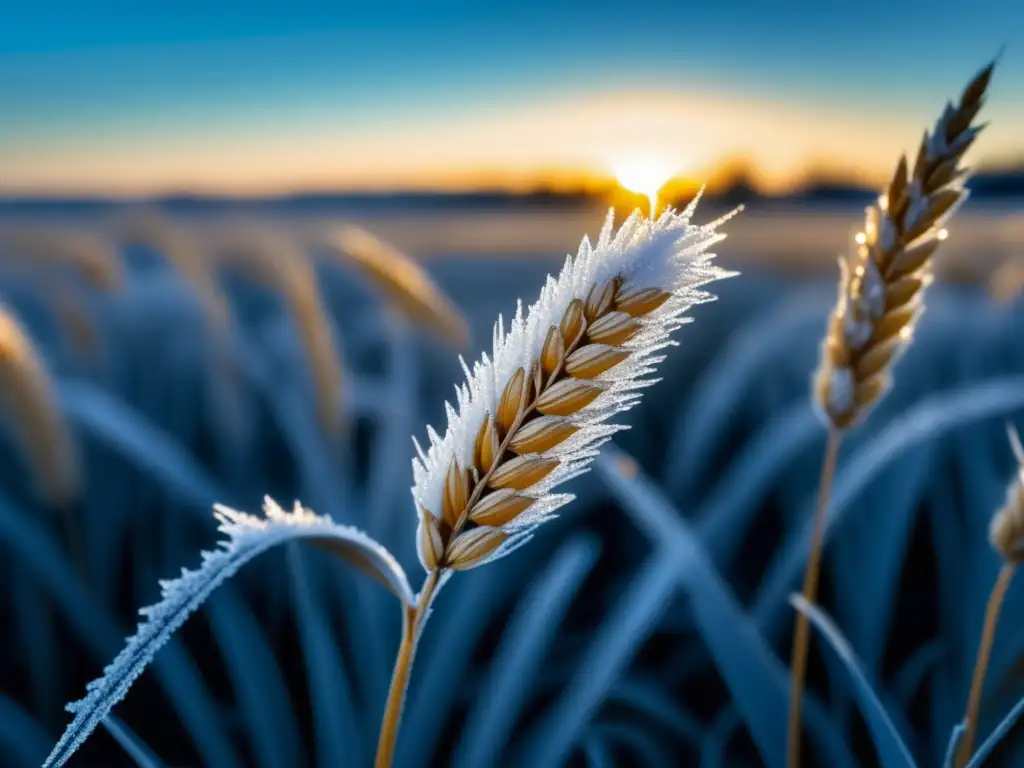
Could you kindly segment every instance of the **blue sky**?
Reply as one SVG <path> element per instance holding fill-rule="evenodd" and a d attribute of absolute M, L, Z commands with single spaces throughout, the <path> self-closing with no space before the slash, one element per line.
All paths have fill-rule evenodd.
<path fill-rule="evenodd" d="M 450 175 L 529 173 L 553 167 L 592 172 L 613 155 L 648 150 L 703 171 L 729 156 L 742 155 L 776 168 L 780 180 L 803 165 L 839 165 L 850 172 L 892 165 L 891 152 L 909 145 L 976 68 L 1006 44 L 980 157 L 993 160 L 1024 156 L 1024 3 L 999 0 L 982 3 L 766 3 L 586 3 L 582 2 L 322 4 L 248 2 L 231 11 L 211 2 L 181 0 L 159 11 L 134 3 L 53 1 L 5 11 L 0 31 L 0 178 L 15 188 L 148 191 L 187 187 L 256 189 L 421 184 Z M 629 114 L 618 133 L 594 124 Z M 687 138 L 693 150 L 669 145 L 675 132 Z M 730 131 L 700 127 L 728 124 Z"/>

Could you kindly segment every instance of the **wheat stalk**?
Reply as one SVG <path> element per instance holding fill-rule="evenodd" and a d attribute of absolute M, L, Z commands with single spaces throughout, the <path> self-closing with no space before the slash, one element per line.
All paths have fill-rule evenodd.
<path fill-rule="evenodd" d="M 80 477 L 77 451 L 67 425 L 58 407 L 48 374 L 31 341 L 14 315 L 0 306 L 0 396 L 8 425 L 15 433 L 18 443 L 28 460 L 37 492 L 45 502 L 66 512 L 79 491 Z"/>
<path fill-rule="evenodd" d="M 1012 449 L 1018 465 L 1017 470 L 1008 488 L 1004 505 L 994 516 L 990 525 L 989 538 L 993 547 L 1004 561 L 992 589 L 987 606 L 963 724 L 965 729 L 957 749 L 955 763 L 956 768 L 963 768 L 970 759 L 977 730 L 983 686 L 1002 604 L 1018 565 L 1024 561 L 1024 451 L 1017 431 L 1009 426 L 1008 433 Z"/>
<path fill-rule="evenodd" d="M 81 232 L 59 232 L 50 230 L 16 227 L 0 232 L 0 251 L 7 262 L 37 264 L 51 264 L 76 270 L 87 282 L 103 291 L 112 292 L 120 290 L 124 283 L 123 266 L 113 245 L 106 238 Z"/>
<path fill-rule="evenodd" d="M 421 266 L 406 255 L 364 230 L 354 227 L 348 227 L 327 233 L 322 239 L 332 252 L 356 265 L 396 307 L 415 322 L 424 324 L 453 346 L 462 349 L 469 344 L 469 332 L 466 319 L 453 303 L 431 279 Z"/>
<path fill-rule="evenodd" d="M 689 224 L 697 200 L 681 213 L 668 210 L 654 222 L 635 212 L 613 236 L 613 218 L 610 213 L 595 248 L 585 238 L 576 256 L 568 258 L 558 278 L 549 277 L 537 302 L 524 314 L 521 303 L 508 333 L 499 317 L 494 333 L 492 358 L 484 355 L 457 390 L 458 409 L 447 406 L 448 428 L 444 437 L 429 429 L 430 447 L 425 453 L 417 443 L 413 493 L 419 519 L 417 542 L 419 557 L 427 575 L 415 607 L 408 607 L 379 739 L 376 766 L 390 766 L 416 644 L 434 597 L 453 572 L 470 570 L 508 554 L 530 538 L 534 529 L 574 497 L 553 491 L 556 486 L 586 471 L 601 445 L 623 426 L 605 423 L 639 401 L 639 389 L 654 382 L 648 377 L 664 356 L 657 353 L 672 344 L 668 335 L 688 320 L 680 315 L 695 304 L 715 298 L 699 287 L 732 274 L 713 266 L 707 248 L 725 236 L 715 231 L 731 214 L 701 228 Z"/>
<path fill-rule="evenodd" d="M 926 130 L 912 169 L 903 155 L 885 191 L 867 211 L 864 231 L 856 236 L 857 250 L 850 263 L 840 258 L 839 294 L 822 348 L 821 363 L 814 382 L 814 400 L 829 429 L 803 591 L 804 600 L 813 605 L 817 596 L 825 512 L 842 434 L 861 421 L 891 388 L 893 366 L 910 342 L 923 306 L 924 291 L 932 279 L 933 256 L 946 234 L 944 224 L 967 196 L 962 158 L 984 126 L 971 125 L 982 107 L 995 62 L 982 69 L 964 90 L 956 107 L 949 103 L 929 134 Z M 788 738 L 788 766 L 794 768 L 800 765 L 801 709 L 810 631 L 806 614 L 798 613 L 795 624 L 792 661 L 792 686 Z"/>
<path fill-rule="evenodd" d="M 343 370 L 332 325 L 322 302 L 313 268 L 292 240 L 282 234 L 246 227 L 233 230 L 222 235 L 213 247 L 214 257 L 219 264 L 238 267 L 250 278 L 283 296 L 296 325 L 311 366 L 316 394 L 316 407 L 319 420 L 328 434 L 335 438 L 344 427 L 344 415 L 342 410 Z"/>

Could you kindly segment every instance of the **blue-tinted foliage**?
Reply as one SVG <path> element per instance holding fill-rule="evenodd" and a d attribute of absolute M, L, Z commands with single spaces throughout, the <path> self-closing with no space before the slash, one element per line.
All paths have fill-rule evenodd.
<path fill-rule="evenodd" d="M 438 600 L 419 651 L 397 751 L 398 766 L 551 764 L 775 766 L 783 763 L 792 592 L 803 570 L 824 434 L 808 402 L 808 386 L 835 288 L 832 281 L 800 282 L 757 273 L 723 284 L 719 302 L 698 308 L 666 362 L 663 381 L 647 391 L 615 442 L 637 462 L 609 453 L 594 473 L 573 482 L 578 499 L 528 547 L 486 568 L 456 576 Z M 283 304 L 235 276 L 221 281 L 234 316 L 230 329 L 210 329 L 187 283 L 166 264 L 144 265 L 130 253 L 126 285 L 114 295 L 68 280 L 95 325 L 95 344 L 67 335 L 41 297 L 46 285 L 0 271 L 0 300 L 26 324 L 54 379 L 57 402 L 74 434 L 86 479 L 69 527 L 35 497 L 21 453 L 7 430 L 0 431 L 0 765 L 39 765 L 69 721 L 60 704 L 78 698 L 135 628 L 137 607 L 157 600 L 158 578 L 172 578 L 217 542 L 214 500 L 255 513 L 265 493 L 366 530 L 392 549 L 418 587 L 409 486 L 412 435 L 443 421 L 443 406 L 460 374 L 457 356 L 340 270 L 321 270 L 322 292 L 344 346 L 346 432 L 333 441 L 318 422 L 307 358 Z M 986 542 L 986 527 L 1014 467 L 1002 425 L 1024 414 L 1024 314 L 1019 305 L 993 305 L 979 290 L 938 285 L 886 403 L 844 443 L 831 508 L 821 607 L 836 620 L 830 643 L 815 633 L 806 721 L 809 750 L 822 765 L 941 765 L 963 710 L 988 589 L 1000 563 Z M 243 766 L 366 765 L 371 757 L 400 625 L 399 605 L 386 590 L 320 551 L 285 547 L 249 564 L 184 627 L 80 753 L 82 764 Z M 470 320 L 475 340 L 488 339 L 494 318 L 535 293 L 558 259 L 534 258 L 487 264 L 438 256 L 427 266 Z M 1024 632 L 1013 618 L 1024 610 L 1024 589 L 1010 589 L 992 660 L 976 757 L 1011 765 L 1024 758 L 1013 706 L 1024 694 Z"/>

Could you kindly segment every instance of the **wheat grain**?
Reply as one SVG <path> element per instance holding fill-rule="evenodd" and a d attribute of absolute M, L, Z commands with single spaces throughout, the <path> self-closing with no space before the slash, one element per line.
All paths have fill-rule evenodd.
<path fill-rule="evenodd" d="M 908 344 L 922 309 L 925 289 L 931 281 L 934 253 L 945 236 L 944 224 L 968 195 L 961 159 L 984 126 L 971 126 L 982 105 L 994 63 L 978 73 L 964 91 L 956 108 L 949 103 L 930 134 L 926 132 L 909 175 L 906 157 L 902 157 L 886 190 L 866 212 L 865 231 L 857 236 L 858 249 L 850 264 L 840 259 L 841 276 L 838 302 L 830 320 L 815 386 L 816 403 L 832 428 L 847 429 L 863 418 L 891 387 L 891 368 Z"/>
<path fill-rule="evenodd" d="M 238 227 L 221 234 L 215 241 L 212 251 L 217 264 L 240 268 L 246 276 L 283 296 L 295 323 L 311 366 L 316 394 L 316 408 L 319 420 L 327 433 L 335 438 L 344 427 L 344 415 L 342 409 L 343 369 L 332 324 L 322 302 L 313 268 L 293 240 L 281 233 L 268 231 L 253 227 Z"/>
<path fill-rule="evenodd" d="M 404 254 L 362 229 L 348 227 L 327 234 L 322 239 L 332 252 L 356 265 L 398 309 L 414 321 L 434 330 L 443 340 L 460 349 L 469 345 L 469 331 L 466 319 L 453 303 L 431 279 L 421 266 Z"/>
<path fill-rule="evenodd" d="M 5 417 L 27 459 L 39 497 L 54 507 L 67 509 L 79 492 L 80 476 L 77 451 L 67 425 L 58 407 L 48 374 L 31 341 L 14 315 L 0 306 L 0 394 Z"/>
<path fill-rule="evenodd" d="M 964 90 L 956 107 L 949 102 L 930 134 L 926 130 L 913 167 L 909 172 L 905 155 L 901 158 L 885 191 L 867 211 L 864 231 L 856 236 L 857 250 L 850 263 L 840 258 L 839 296 L 830 318 L 813 387 L 813 400 L 829 428 L 802 595 L 809 605 L 816 603 L 826 509 L 842 434 L 865 417 L 890 389 L 894 364 L 910 342 L 923 306 L 923 294 L 931 281 L 933 257 L 947 231 L 942 227 L 967 196 L 962 158 L 984 126 L 972 125 L 983 103 L 995 62 L 981 70 Z M 798 611 L 795 623 L 791 668 L 792 688 L 788 726 L 788 768 L 800 767 L 801 707 L 810 637 L 808 615 Z"/>
<path fill-rule="evenodd" d="M 430 447 L 415 460 L 413 494 L 419 517 L 418 552 L 427 577 L 415 610 L 408 612 L 378 746 L 377 765 L 389 767 L 414 649 L 433 597 L 453 571 L 470 570 L 500 558 L 526 542 L 536 528 L 574 497 L 554 491 L 555 487 L 584 472 L 602 444 L 623 426 L 607 423 L 613 416 L 632 407 L 663 356 L 657 353 L 672 344 L 668 335 L 687 320 L 680 316 L 694 304 L 715 298 L 699 288 L 731 274 L 713 266 L 706 248 L 723 237 L 716 228 L 733 214 L 700 228 L 689 224 L 696 202 L 680 214 L 669 209 L 654 222 L 635 212 L 613 236 L 613 219 L 610 214 L 594 248 L 585 238 L 576 256 L 568 258 L 558 278 L 549 277 L 537 302 L 524 315 L 521 303 L 507 334 L 500 319 L 495 328 L 493 354 L 466 371 L 467 383 L 457 388 L 458 409 L 447 406 L 448 428 L 444 437 L 429 429 Z"/>
<path fill-rule="evenodd" d="M 49 264 L 76 270 L 87 282 L 104 291 L 113 292 L 120 290 L 124 283 L 123 266 L 114 246 L 110 241 L 96 234 L 21 227 L 12 227 L 0 232 L 0 252 L 7 263 Z"/>

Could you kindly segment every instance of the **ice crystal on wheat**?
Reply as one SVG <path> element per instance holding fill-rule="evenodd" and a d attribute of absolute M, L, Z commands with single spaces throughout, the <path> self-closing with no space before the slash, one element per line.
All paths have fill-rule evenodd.
<path fill-rule="evenodd" d="M 429 448 L 426 452 L 417 444 L 412 493 L 419 512 L 418 550 L 427 572 L 467 569 L 498 559 L 527 541 L 533 530 L 574 497 L 553 489 L 585 471 L 603 443 L 624 426 L 608 423 L 613 416 L 632 407 L 640 397 L 639 389 L 655 382 L 651 377 L 673 330 L 689 321 L 681 315 L 693 305 L 715 299 L 700 286 L 733 274 L 712 265 L 708 247 L 725 237 L 716 229 L 733 214 L 703 226 L 690 224 L 697 200 L 682 212 L 669 210 L 653 221 L 636 212 L 614 233 L 611 212 L 594 247 L 585 237 L 576 255 L 567 257 L 558 278 L 549 276 L 537 301 L 525 312 L 521 302 L 507 331 L 500 316 L 494 329 L 492 355 L 484 354 L 471 370 L 463 363 L 467 381 L 456 389 L 456 406 L 446 405 L 448 428 L 443 437 L 428 427 Z"/>

